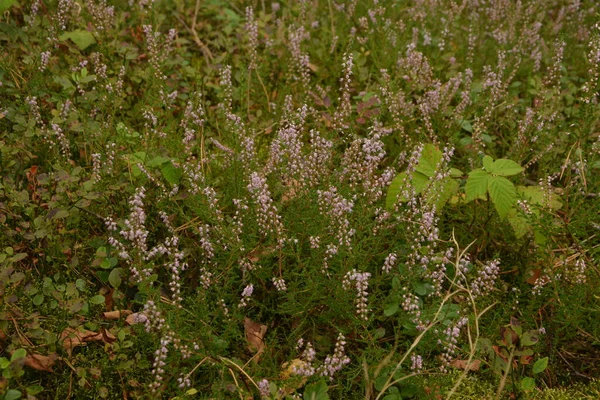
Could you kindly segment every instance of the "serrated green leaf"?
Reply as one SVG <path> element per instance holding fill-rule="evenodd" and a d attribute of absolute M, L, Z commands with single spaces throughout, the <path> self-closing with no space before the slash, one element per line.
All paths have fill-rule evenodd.
<path fill-rule="evenodd" d="M 426 199 L 429 204 L 435 199 L 436 201 L 435 205 L 437 210 L 441 210 L 446 203 L 458 192 L 459 187 L 459 183 L 454 179 L 447 177 L 441 181 L 437 181 L 429 185 L 427 191 L 427 195 Z"/>
<path fill-rule="evenodd" d="M 417 165 L 415 168 L 415 170 L 430 178 L 434 176 L 436 171 L 437 167 L 441 161 L 443 156 L 442 152 L 433 144 L 425 144 Z"/>
<path fill-rule="evenodd" d="M 516 190 L 514 184 L 504 177 L 498 176 L 491 176 L 488 181 L 488 189 L 490 197 L 501 220 L 505 219 L 510 210 L 515 207 L 516 199 Z"/>
<path fill-rule="evenodd" d="M 511 160 L 507 159 L 497 159 L 493 164 L 490 171 L 492 174 L 502 176 L 510 176 L 518 174 L 522 172 L 525 169 L 515 162 Z"/>
<path fill-rule="evenodd" d="M 307 385 L 304 391 L 303 399 L 316 400 L 329 400 L 329 396 L 327 392 L 328 390 L 328 386 L 323 379 L 315 383 Z"/>
<path fill-rule="evenodd" d="M 435 292 L 435 288 L 430 283 L 424 282 L 414 282 L 413 285 L 413 291 L 420 296 L 425 296 L 431 293 Z"/>
<path fill-rule="evenodd" d="M 456 168 L 450 168 L 450 176 L 454 178 L 459 178 L 463 176 L 463 172 L 460 170 Z"/>
<path fill-rule="evenodd" d="M 84 50 L 91 45 L 97 43 L 92 33 L 86 30 L 79 29 L 69 32 L 64 33 L 58 37 L 61 41 L 65 41 L 69 39 L 73 41 L 77 46 L 80 50 Z"/>
<path fill-rule="evenodd" d="M 404 202 L 409 201 L 406 196 L 401 195 L 405 188 L 405 184 L 412 184 L 415 194 L 421 193 L 430 179 L 422 173 L 416 172 L 413 174 L 412 179 L 408 178 L 406 173 L 402 172 L 395 177 L 388 188 L 386 199 L 386 209 L 392 209 L 397 201 Z"/>
<path fill-rule="evenodd" d="M 534 374 L 538 374 L 542 372 L 547 368 L 548 364 L 548 357 L 544 357 L 544 358 L 539 359 L 534 363 L 533 368 L 533 372 Z"/>
<path fill-rule="evenodd" d="M 516 208 L 512 208 L 507 215 L 507 219 L 513 229 L 516 237 L 520 239 L 520 238 L 524 237 L 527 233 L 531 232 L 532 227 L 524 216 L 518 212 Z"/>
<path fill-rule="evenodd" d="M 170 183 L 175 185 L 179 183 L 182 175 L 181 169 L 177 168 L 169 161 L 161 166 L 161 172 L 164 178 Z"/>
<path fill-rule="evenodd" d="M 544 207 L 548 207 L 555 211 L 561 209 L 563 204 L 556 193 L 545 190 L 541 187 L 537 186 L 517 186 L 517 192 L 532 204 L 536 204 Z"/>
<path fill-rule="evenodd" d="M 155 167 L 166 163 L 170 161 L 170 159 L 166 157 L 158 156 L 155 157 L 146 163 L 149 165 L 147 166 L 154 167 Z"/>
<path fill-rule="evenodd" d="M 486 194 L 488 190 L 488 181 L 491 177 L 490 173 L 480 169 L 478 169 L 470 172 L 465 187 L 466 200 L 469 202 L 478 198 L 482 199 L 486 199 Z"/>
<path fill-rule="evenodd" d="M 105 300 L 104 296 L 100 295 L 95 295 L 89 299 L 89 303 L 97 305 L 102 304 L 106 301 Z"/>
<path fill-rule="evenodd" d="M 494 162 L 491 156 L 486 155 L 483 159 L 483 166 L 485 170 L 491 173 L 492 171 L 493 173 L 493 166 Z"/>

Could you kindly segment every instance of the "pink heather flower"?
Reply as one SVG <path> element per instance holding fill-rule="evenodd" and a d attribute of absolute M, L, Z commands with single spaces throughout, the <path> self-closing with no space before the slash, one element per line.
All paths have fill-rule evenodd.
<path fill-rule="evenodd" d="M 263 379 L 258 382 L 258 386 L 260 394 L 263 397 L 268 397 L 270 394 L 270 385 L 268 380 L 267 379 Z"/>
<path fill-rule="evenodd" d="M 252 284 L 248 284 L 244 289 L 241 294 L 242 298 L 238 306 L 238 307 L 242 308 L 246 306 L 247 305 L 249 300 L 253 293 L 254 288 Z"/>
<path fill-rule="evenodd" d="M 397 256 L 396 253 L 390 253 L 386 258 L 382 269 L 384 273 L 389 273 L 396 264 L 397 260 Z"/>
<path fill-rule="evenodd" d="M 360 273 L 355 269 L 346 274 L 343 282 L 343 286 L 347 291 L 353 282 L 357 292 L 355 302 L 357 315 L 364 320 L 368 320 L 368 309 L 367 305 L 368 297 L 368 280 L 371 275 L 369 272 L 364 272 Z"/>
<path fill-rule="evenodd" d="M 476 279 L 472 282 L 471 287 L 472 292 L 474 297 L 478 297 L 490 292 L 493 288 L 500 271 L 499 264 L 500 266 L 500 260 L 495 260 L 486 262 L 483 267 L 478 273 Z"/>
<path fill-rule="evenodd" d="M 346 344 L 344 335 L 340 333 L 338 336 L 333 355 L 327 356 L 323 364 L 318 368 L 317 372 L 319 375 L 328 377 L 332 380 L 335 373 L 343 368 L 343 366 L 349 364 L 351 360 L 348 356 L 345 355 L 345 346 Z"/>

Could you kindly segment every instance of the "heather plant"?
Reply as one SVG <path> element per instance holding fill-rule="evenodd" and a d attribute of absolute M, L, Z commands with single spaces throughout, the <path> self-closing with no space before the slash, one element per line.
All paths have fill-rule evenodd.
<path fill-rule="evenodd" d="M 598 133 L 598 89 L 600 36 L 597 5 L 568 0 L 396 2 L 376 0 L 271 2 L 243 1 L 8 1 L 0 1 L 0 170 L 0 370 L 0 398 L 311 398 L 403 399 L 472 396 L 541 398 L 549 387 L 578 394 L 597 391 L 599 326 L 598 260 L 600 137 Z"/>

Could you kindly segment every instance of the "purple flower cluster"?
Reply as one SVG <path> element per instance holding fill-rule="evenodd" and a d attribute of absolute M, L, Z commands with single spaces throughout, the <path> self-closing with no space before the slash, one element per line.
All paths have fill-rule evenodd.
<path fill-rule="evenodd" d="M 348 290 L 353 282 L 356 289 L 356 295 L 355 302 L 357 315 L 364 320 L 368 320 L 368 309 L 367 305 L 368 297 L 368 280 L 371 275 L 369 272 L 358 272 L 355 268 L 354 270 L 347 272 L 343 281 L 343 286 L 345 290 Z"/>

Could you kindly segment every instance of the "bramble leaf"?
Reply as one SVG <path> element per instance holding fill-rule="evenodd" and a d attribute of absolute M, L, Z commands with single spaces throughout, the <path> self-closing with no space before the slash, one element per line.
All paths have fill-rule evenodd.
<path fill-rule="evenodd" d="M 488 183 L 488 189 L 490 197 L 501 219 L 501 220 L 505 219 L 508 213 L 514 206 L 516 202 L 516 189 L 512 182 L 503 177 L 497 176 L 490 176 Z"/>
<path fill-rule="evenodd" d="M 522 172 L 525 169 L 515 162 L 511 160 L 507 159 L 497 159 L 493 164 L 490 170 L 489 170 L 492 174 L 502 176 L 510 176 L 518 174 Z"/>
<path fill-rule="evenodd" d="M 486 155 L 483 159 L 483 166 L 485 170 L 491 173 L 493 170 L 494 161 L 493 161 L 492 157 Z"/>
<path fill-rule="evenodd" d="M 86 30 L 78 29 L 73 31 L 65 33 L 59 36 L 60 41 L 65 41 L 69 39 L 73 41 L 80 50 L 84 50 L 91 45 L 96 43 L 96 40 L 91 32 Z"/>
<path fill-rule="evenodd" d="M 468 202 L 478 198 L 484 199 L 488 189 L 488 180 L 492 177 L 489 173 L 483 170 L 479 169 L 470 172 L 465 187 L 466 200 Z"/>
<path fill-rule="evenodd" d="M 441 161 L 443 156 L 442 152 L 435 146 L 432 144 L 425 144 L 419 160 L 415 170 L 423 174 L 428 177 L 433 177 L 438 165 Z"/>
<path fill-rule="evenodd" d="M 429 180 L 428 177 L 418 172 L 414 172 L 411 180 L 404 171 L 395 177 L 388 188 L 386 199 L 386 209 L 392 209 L 397 201 L 403 202 L 408 201 L 408 197 L 400 195 L 405 189 L 405 185 L 409 183 L 412 184 L 415 194 L 420 194 Z"/>

